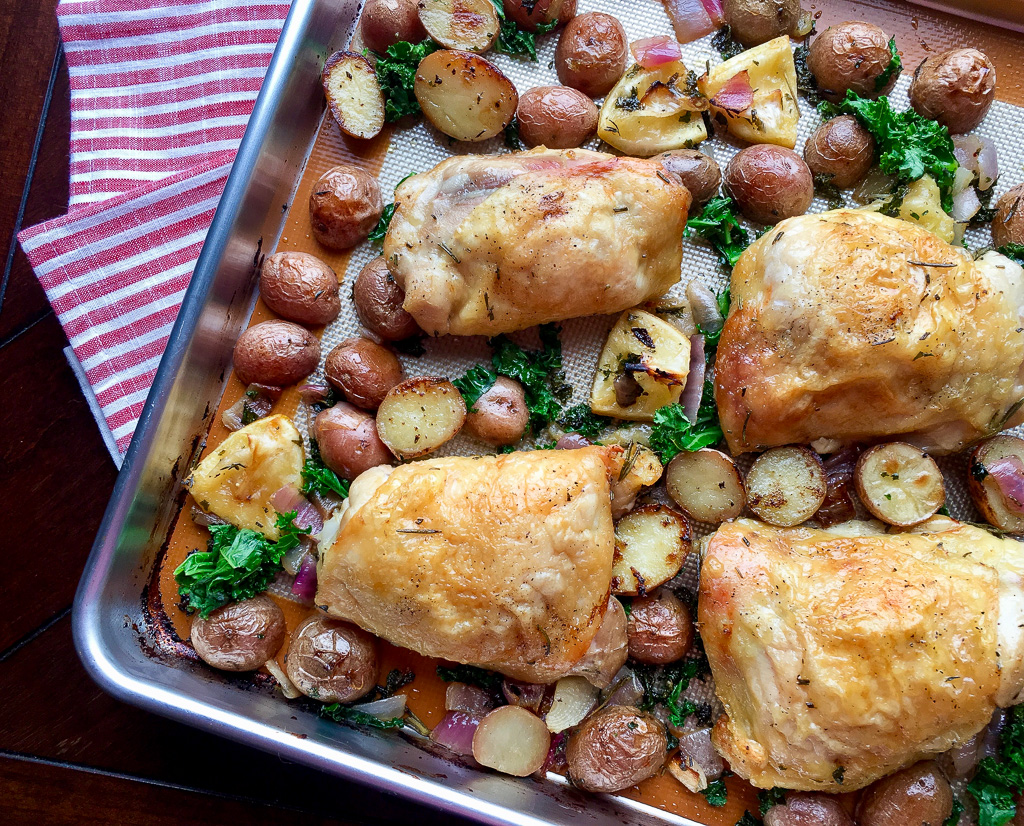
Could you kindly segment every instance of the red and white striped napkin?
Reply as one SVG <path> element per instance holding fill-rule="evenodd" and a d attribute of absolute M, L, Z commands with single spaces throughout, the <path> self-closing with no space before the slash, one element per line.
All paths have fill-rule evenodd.
<path fill-rule="evenodd" d="M 211 0 L 179 3 L 172 0 L 61 0 L 57 12 L 69 69 L 71 93 L 70 210 L 67 215 L 22 231 L 18 237 L 65 331 L 120 454 L 128 447 L 289 8 L 283 0 Z"/>

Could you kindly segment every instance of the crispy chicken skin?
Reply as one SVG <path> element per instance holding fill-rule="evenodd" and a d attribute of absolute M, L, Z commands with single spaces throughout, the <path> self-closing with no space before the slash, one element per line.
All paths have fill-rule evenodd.
<path fill-rule="evenodd" d="M 1023 686 L 1021 627 L 1024 622 L 1024 544 L 937 516 L 910 532 L 886 534 L 879 523 L 851 522 L 826 531 L 809 528 L 778 529 L 747 518 L 724 524 L 709 540 L 701 572 L 699 617 L 702 636 L 725 713 L 714 727 L 713 742 L 734 771 L 758 787 L 838 792 L 858 789 L 902 767 L 965 742 L 986 725 L 996 707 L 1014 704 Z"/>
<path fill-rule="evenodd" d="M 320 539 L 321 552 L 316 603 L 334 617 L 348 620 L 391 642 L 429 656 L 486 667 L 528 682 L 548 683 L 580 666 L 586 671 L 584 658 L 602 623 L 608 605 L 614 544 L 609 475 L 621 462 L 620 448 L 589 447 L 575 450 L 522 452 L 499 456 L 436 458 L 367 471 L 353 482 L 347 507 L 325 527 Z M 625 659 L 624 633 L 621 660 Z"/>
<path fill-rule="evenodd" d="M 681 241 L 691 199 L 685 187 L 655 161 L 614 156 L 580 149 L 561 151 L 538 148 L 525 153 L 451 157 L 426 173 L 415 175 L 395 190 L 396 209 L 384 242 L 384 257 L 393 276 L 406 292 L 404 307 L 428 334 L 494 335 L 556 320 L 617 312 L 663 294 L 680 279 Z"/>
<path fill-rule="evenodd" d="M 839 210 L 784 220 L 747 249 L 732 272 L 732 307 L 721 336 L 716 369 L 716 399 L 726 440 L 733 453 L 829 437 L 842 443 L 898 437 L 934 453 L 954 452 L 987 435 L 1024 421 L 1024 315 L 1024 272 L 1019 265 L 993 251 L 975 262 L 963 248 L 953 247 L 917 225 L 868 211 Z"/>

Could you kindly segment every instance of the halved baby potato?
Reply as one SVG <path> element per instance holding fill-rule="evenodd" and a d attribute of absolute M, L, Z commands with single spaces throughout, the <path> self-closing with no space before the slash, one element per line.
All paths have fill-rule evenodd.
<path fill-rule="evenodd" d="M 709 137 L 700 111 L 707 103 L 686 90 L 688 71 L 682 61 L 673 61 L 651 69 L 644 69 L 637 64 L 632 65 L 608 94 L 600 111 L 597 132 L 598 137 L 625 154 L 646 157 L 672 149 L 691 148 Z"/>
<path fill-rule="evenodd" d="M 735 136 L 751 143 L 770 143 L 793 149 L 796 143 L 798 122 L 800 114 L 797 102 L 797 77 L 790 39 L 787 34 L 745 51 L 711 69 L 699 80 L 699 87 L 709 100 L 711 111 L 724 120 L 728 131 Z"/>
<path fill-rule="evenodd" d="M 945 503 L 945 490 L 942 474 L 934 460 L 919 448 L 903 442 L 894 442 L 875 446 L 864 453 L 858 461 L 855 472 L 855 484 L 858 495 L 867 509 L 878 519 L 892 525 L 904 527 L 918 524 L 933 515 Z"/>
<path fill-rule="evenodd" d="M 383 127 L 385 115 L 385 100 L 373 67 L 366 57 L 352 52 L 340 51 L 330 56 L 326 62 L 322 74 L 322 83 L 331 113 L 342 131 L 354 137 L 365 139 L 375 137 Z"/>
<path fill-rule="evenodd" d="M 277 511 L 269 502 L 273 494 L 286 485 L 300 488 L 302 484 L 301 471 L 305 459 L 302 436 L 289 417 L 279 414 L 258 420 L 234 432 L 200 462 L 184 483 L 202 510 L 212 513 L 238 527 L 258 531 L 276 542 L 280 533 L 276 527 Z"/>
<path fill-rule="evenodd" d="M 492 0 L 419 0 L 418 7 L 420 21 L 431 38 L 442 47 L 482 53 L 491 48 L 497 39 L 500 29 L 500 22 L 496 7 Z"/>
<path fill-rule="evenodd" d="M 770 524 L 782 527 L 789 527 L 802 523 L 814 515 L 824 501 L 827 490 L 825 473 L 820 457 L 808 448 L 800 446 L 786 446 L 769 449 L 755 460 L 746 478 L 747 503 L 751 511 Z"/>
<path fill-rule="evenodd" d="M 625 596 L 643 596 L 677 575 L 692 547 L 690 525 L 683 515 L 663 505 L 650 504 L 638 507 L 619 520 L 615 527 L 615 550 L 613 559 L 612 594 Z"/>
<path fill-rule="evenodd" d="M 467 413 L 464 401 L 460 393 L 448 379 L 439 377 L 417 377 L 401 382 L 389 391 L 377 411 L 377 431 L 382 442 L 400 459 L 411 459 L 430 453 L 454 437 L 463 426 Z"/>
<path fill-rule="evenodd" d="M 497 67 L 472 52 L 453 50 L 439 50 L 425 57 L 418 66 L 413 90 L 427 120 L 445 134 L 462 141 L 480 141 L 493 137 L 502 131 L 514 116 L 518 103 L 518 94 L 514 85 Z"/>
<path fill-rule="evenodd" d="M 970 455 L 968 480 L 968 490 L 976 506 L 986 520 L 999 529 L 1013 533 L 1024 533 L 1024 440 L 1018 437 L 1004 434 L 987 439 L 974 448 Z"/>
<path fill-rule="evenodd" d="M 742 475 L 732 458 L 721 451 L 711 448 L 706 448 L 693 452 L 685 451 L 676 455 L 666 469 L 666 490 L 674 502 L 691 518 L 704 523 L 719 523 L 739 516 L 746 505 L 746 493 Z"/>

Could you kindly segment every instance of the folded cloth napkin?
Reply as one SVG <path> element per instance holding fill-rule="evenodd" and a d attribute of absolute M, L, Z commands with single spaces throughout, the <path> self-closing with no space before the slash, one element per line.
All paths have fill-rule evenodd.
<path fill-rule="evenodd" d="M 66 333 L 120 454 L 128 447 L 288 11 L 288 3 L 277 0 L 208 0 L 202 3 L 167 0 L 62 0 L 56 9 L 69 69 L 71 94 L 70 213 L 22 231 L 18 237 Z"/>

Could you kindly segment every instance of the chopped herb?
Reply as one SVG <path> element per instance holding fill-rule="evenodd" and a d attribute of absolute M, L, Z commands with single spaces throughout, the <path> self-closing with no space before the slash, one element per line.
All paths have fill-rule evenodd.
<path fill-rule="evenodd" d="M 875 91 L 880 91 L 885 88 L 888 83 L 902 72 L 902 62 L 893 36 L 888 43 L 891 56 L 890 62 L 879 76 L 875 79 Z"/>
<path fill-rule="evenodd" d="M 696 217 L 689 220 L 685 233 L 687 237 L 693 232 L 710 243 L 718 253 L 723 263 L 730 267 L 734 266 L 740 256 L 750 242 L 748 232 L 739 222 L 737 205 L 730 196 L 712 198 Z"/>
<path fill-rule="evenodd" d="M 923 351 L 919 351 L 914 357 L 913 362 L 921 358 L 933 357 L 936 355 L 933 353 Z"/>
<path fill-rule="evenodd" d="M 596 436 L 607 426 L 609 418 L 597 415 L 592 412 L 588 403 L 580 403 L 565 410 L 557 422 L 568 432 L 574 432 L 591 439 Z"/>
<path fill-rule="evenodd" d="M 828 209 L 840 209 L 847 206 L 840 190 L 833 181 L 834 175 L 821 173 L 814 176 L 814 185 L 815 193 L 826 200 Z"/>
<path fill-rule="evenodd" d="M 504 143 L 507 148 L 514 151 L 522 151 L 524 146 L 519 134 L 519 121 L 517 116 L 514 115 L 504 130 Z"/>
<path fill-rule="evenodd" d="M 1024 265 L 1024 244 L 1007 244 L 998 248 L 998 252 L 1007 257 L 1015 260 L 1023 265 Z"/>
<path fill-rule="evenodd" d="M 299 536 L 311 533 L 309 528 L 301 529 L 294 525 L 295 511 L 279 516 L 275 522 L 281 537 L 274 543 L 258 532 L 248 529 L 241 529 L 229 524 L 209 526 L 210 536 L 207 552 L 193 552 L 176 568 L 174 575 L 180 594 L 186 601 L 190 611 L 198 611 L 204 619 L 213 611 L 229 603 L 250 598 L 264 591 L 281 568 L 280 561 L 284 554 L 298 546 Z"/>
<path fill-rule="evenodd" d="M 709 805 L 716 807 L 722 807 L 726 805 L 727 801 L 727 788 L 722 778 L 709 783 L 706 789 L 701 791 Z"/>
<path fill-rule="evenodd" d="M 420 113 L 421 109 L 414 93 L 414 87 L 417 68 L 422 59 L 439 48 L 432 40 L 427 39 L 416 45 L 403 40 L 388 47 L 386 54 L 378 57 L 375 70 L 378 82 L 385 97 L 385 119 L 389 122 L 394 122 L 407 115 Z"/>
<path fill-rule="evenodd" d="M 711 42 L 713 47 L 718 50 L 723 60 L 731 59 L 744 51 L 744 47 L 733 39 L 731 28 L 727 23 L 718 30 L 712 38 Z"/>
<path fill-rule="evenodd" d="M 530 427 L 535 433 L 558 418 L 562 410 L 560 401 L 572 394 L 571 388 L 565 382 L 562 373 L 561 347 L 558 337 L 558 328 L 551 323 L 539 327 L 542 349 L 526 351 L 502 334 L 490 341 L 493 350 L 492 365 L 496 373 L 516 380 L 523 386 L 530 417 Z"/>
<path fill-rule="evenodd" d="M 460 682 L 480 687 L 492 691 L 500 690 L 503 679 L 501 674 L 473 666 L 457 664 L 450 667 L 437 666 L 437 675 L 443 682 Z"/>
<path fill-rule="evenodd" d="M 336 722 L 346 722 L 378 729 L 395 729 L 405 727 L 405 717 L 397 717 L 383 720 L 339 703 L 334 703 L 320 708 L 320 715 Z"/>
<path fill-rule="evenodd" d="M 702 397 L 695 422 L 689 422 L 681 405 L 673 404 L 661 408 L 654 414 L 649 446 L 659 455 L 662 462 L 666 463 L 682 451 L 696 451 L 715 444 L 722 438 L 723 432 L 719 423 L 713 396 L 713 384 L 709 381 L 705 381 Z"/>
<path fill-rule="evenodd" d="M 768 810 L 777 805 L 781 805 L 785 803 L 786 790 L 778 787 L 774 787 L 770 789 L 758 791 L 759 810 L 762 818 L 767 814 Z"/>
<path fill-rule="evenodd" d="M 630 91 L 630 95 L 617 97 L 615 101 L 615 108 L 627 111 L 635 111 L 641 109 L 642 105 L 637 95 L 638 91 L 637 87 L 633 87 Z"/>
<path fill-rule="evenodd" d="M 1006 724 L 1000 735 L 999 756 L 983 758 L 978 765 L 976 773 L 968 786 L 968 790 L 978 803 L 979 811 L 978 826 L 1002 826 L 1014 818 L 1016 811 L 1016 799 L 1024 788 L 1024 705 L 1017 705 L 1009 711 Z"/>
<path fill-rule="evenodd" d="M 821 94 L 815 77 L 807 65 L 807 58 L 812 35 L 808 35 L 804 42 L 794 49 L 794 61 L 796 70 L 798 91 L 814 106 L 821 102 Z"/>
<path fill-rule="evenodd" d="M 316 441 L 311 438 L 309 454 L 300 472 L 303 480 L 302 494 L 308 496 L 315 493 L 323 495 L 333 493 L 344 499 L 348 497 L 349 489 L 349 482 L 340 478 L 336 473 L 324 464 Z"/>
<path fill-rule="evenodd" d="M 743 815 L 735 825 L 736 826 L 761 826 L 761 821 L 754 817 L 749 811 L 745 811 Z"/>
<path fill-rule="evenodd" d="M 986 224 L 990 224 L 995 218 L 998 211 L 990 205 L 995 189 L 994 185 L 985 190 L 980 190 L 976 185 L 974 189 L 981 207 L 969 221 L 968 226 L 972 228 L 980 227 Z"/>
<path fill-rule="evenodd" d="M 477 365 L 468 370 L 462 377 L 456 379 L 452 382 L 462 395 L 468 411 L 472 412 L 473 407 L 480 397 L 493 386 L 497 378 L 497 374 L 483 366 Z"/>
<path fill-rule="evenodd" d="M 958 798 L 954 798 L 952 810 L 950 816 L 943 822 L 943 826 L 957 826 L 961 816 L 965 808 L 963 804 Z"/>
<path fill-rule="evenodd" d="M 949 517 L 950 513 L 947 506 L 943 505 L 935 512 L 940 515 Z"/>

